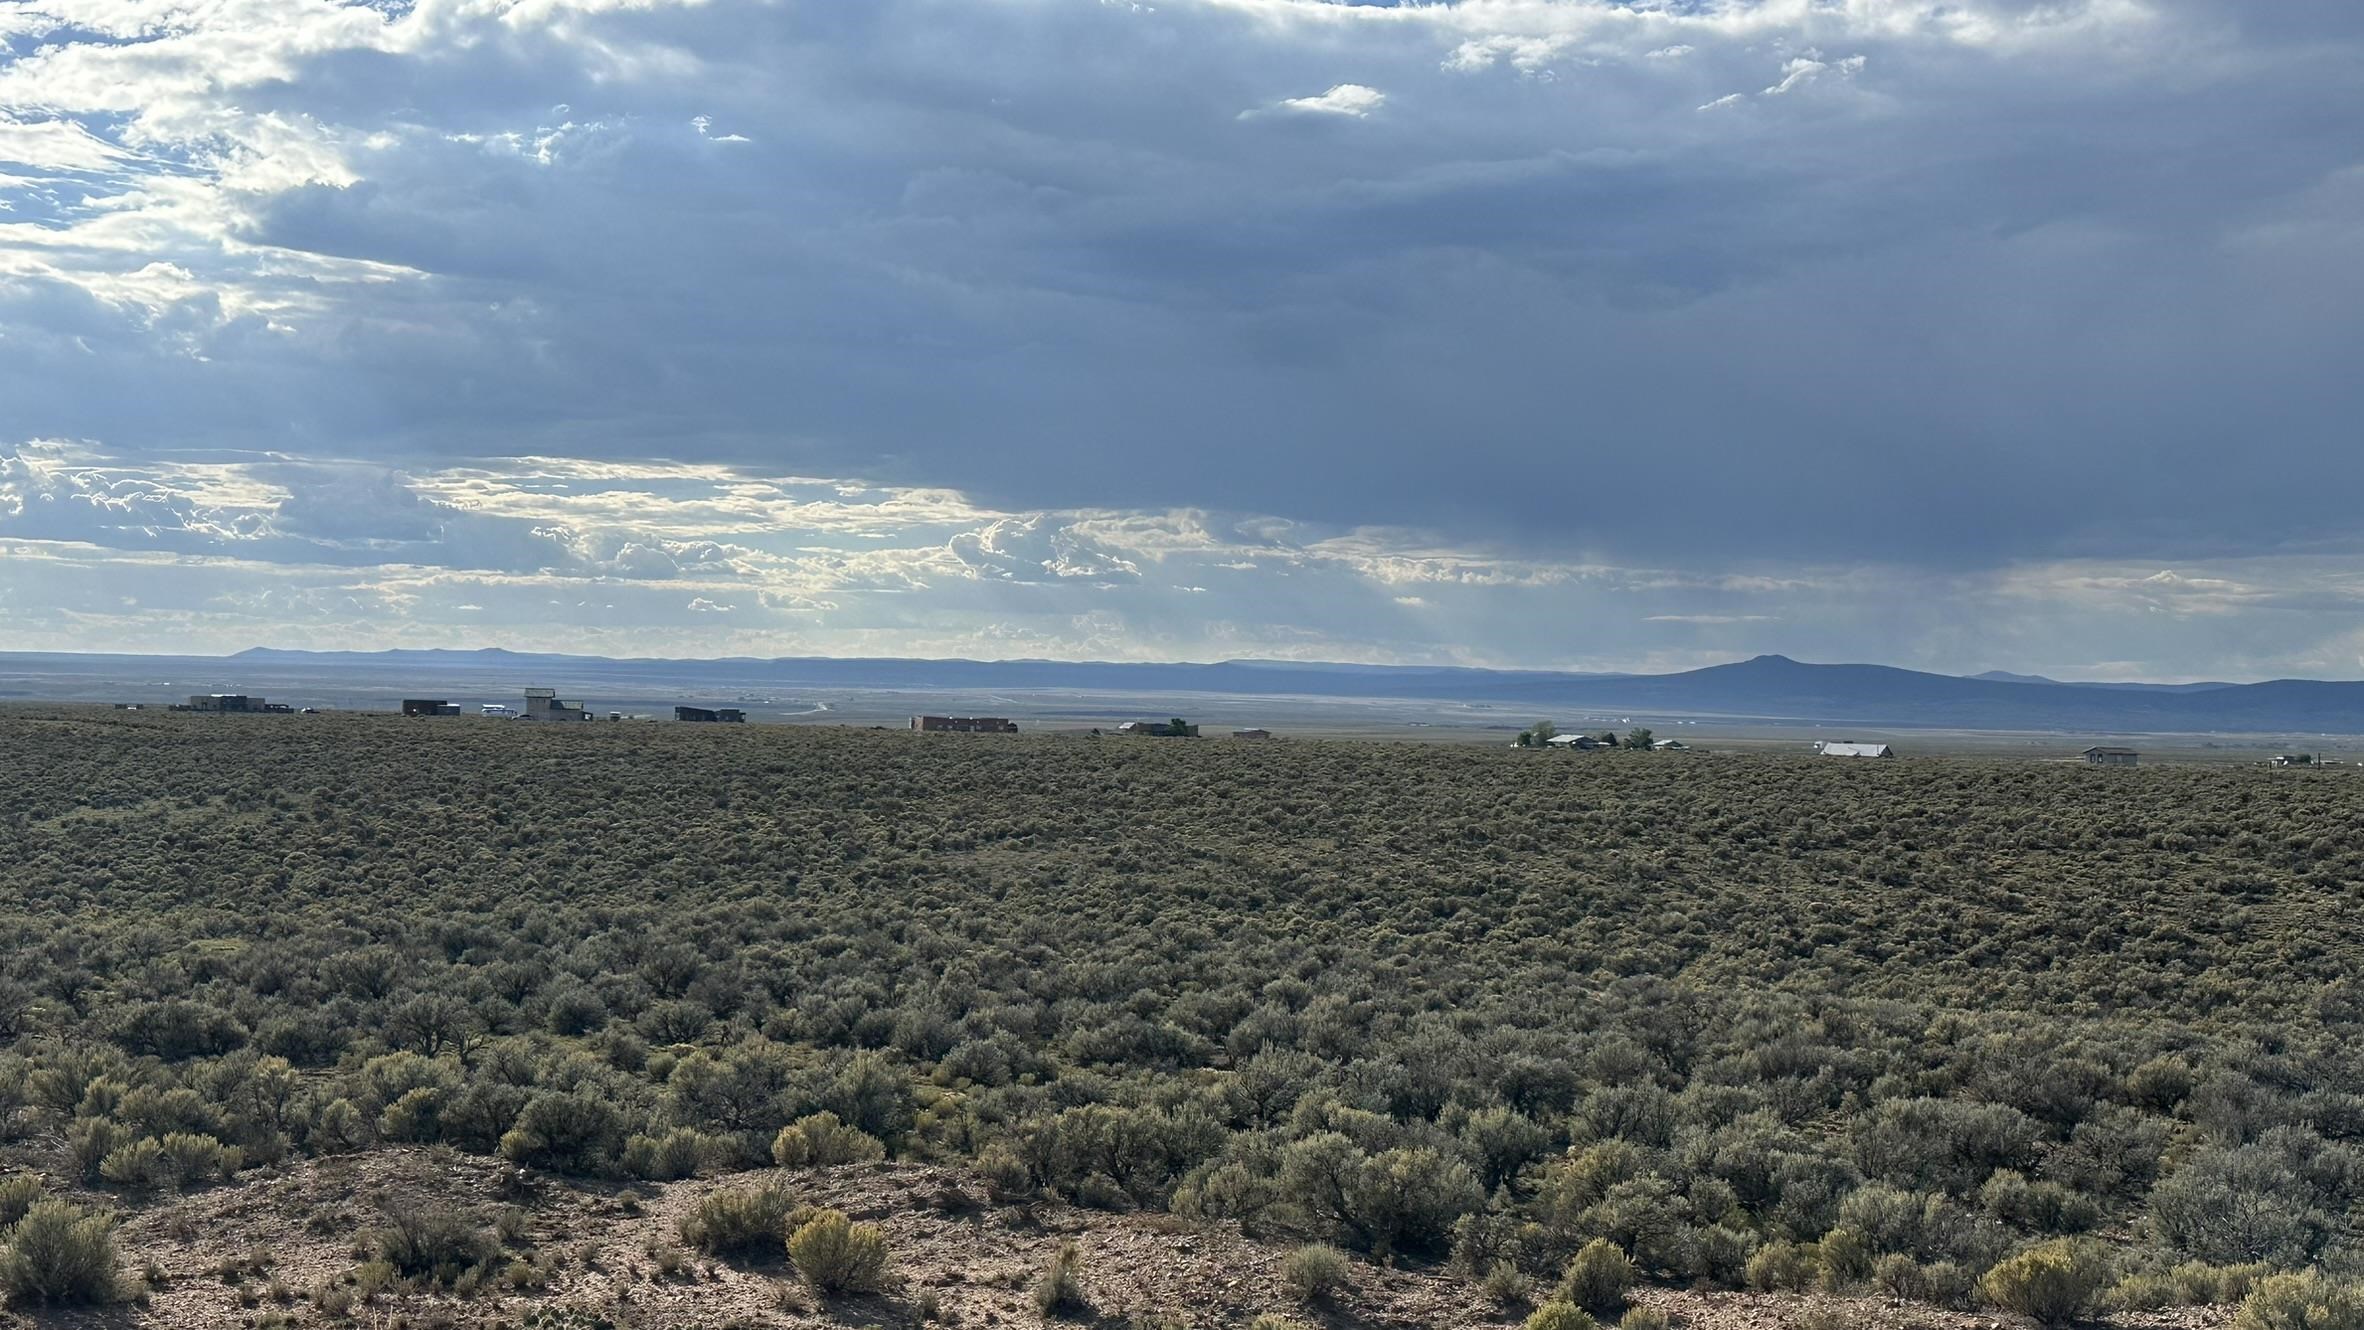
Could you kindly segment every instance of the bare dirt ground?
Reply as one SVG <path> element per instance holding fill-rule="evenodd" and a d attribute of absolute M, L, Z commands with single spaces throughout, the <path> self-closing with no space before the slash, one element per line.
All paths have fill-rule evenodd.
<path fill-rule="evenodd" d="M 117 1238 L 128 1273 L 143 1273 L 152 1288 L 145 1302 L 94 1311 L 0 1314 L 0 1326 L 72 1326 L 103 1330 L 360 1326 L 373 1330 L 744 1330 L 850 1326 L 902 1330 L 930 1322 L 957 1327 L 1043 1326 L 1030 1289 L 1063 1242 L 1078 1244 L 1091 1309 L 1069 1325 L 1243 1327 L 1263 1312 L 1285 1313 L 1321 1330 L 1412 1330 L 1514 1326 L 1518 1318 L 1482 1303 L 1471 1284 L 1442 1270 L 1356 1266 L 1353 1287 L 1329 1306 L 1306 1310 L 1281 1293 L 1277 1268 L 1287 1248 L 1150 1214 L 1119 1215 L 1052 1204 L 989 1205 L 983 1185 L 953 1170 L 897 1163 L 761 1173 L 624 1188 L 534 1178 L 522 1195 L 503 1187 L 511 1172 L 498 1161 L 432 1150 L 384 1151 L 252 1170 L 237 1183 L 129 1209 Z M 724 1262 L 682 1248 L 676 1223 L 705 1193 L 767 1181 L 783 1182 L 800 1203 L 835 1207 L 885 1230 L 899 1287 L 887 1294 L 820 1301 L 804 1290 L 784 1261 Z M 447 1292 L 379 1292 L 338 1315 L 312 1298 L 316 1288 L 352 1292 L 366 1234 L 388 1199 L 464 1206 L 489 1223 L 510 1204 L 524 1215 L 509 1252 L 542 1272 L 523 1290 L 496 1276 L 466 1299 Z M 1696 1330 L 2014 1330 L 2012 1318 L 1891 1304 L 1887 1300 L 1646 1290 L 1637 1298 Z M 2227 1308 L 2121 1318 L 2127 1330 L 2214 1330 L 2230 1321 Z"/>

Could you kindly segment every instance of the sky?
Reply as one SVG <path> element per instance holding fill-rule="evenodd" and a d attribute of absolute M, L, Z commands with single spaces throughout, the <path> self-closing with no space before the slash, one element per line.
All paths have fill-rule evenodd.
<path fill-rule="evenodd" d="M 2349 0 L 1161 0 L 18 0 L 0 9 L 0 650 L 150 651 L 477 646 L 632 655 L 897 655 L 1187 660 L 1257 657 L 1594 669 L 1677 669 L 1759 654 L 2092 678 L 2364 677 L 2364 6 Z"/>

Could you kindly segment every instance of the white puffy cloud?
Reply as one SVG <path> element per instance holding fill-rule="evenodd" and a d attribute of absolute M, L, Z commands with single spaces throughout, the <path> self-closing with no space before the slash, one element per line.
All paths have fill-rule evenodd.
<path fill-rule="evenodd" d="M 1385 92 L 1359 84 L 1346 83 L 1335 85 L 1317 95 L 1281 99 L 1276 109 L 1285 112 L 1364 119 L 1385 105 L 1387 98 Z"/>

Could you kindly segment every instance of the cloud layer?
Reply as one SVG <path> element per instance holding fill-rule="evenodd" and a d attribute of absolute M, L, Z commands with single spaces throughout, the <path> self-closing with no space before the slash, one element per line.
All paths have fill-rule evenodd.
<path fill-rule="evenodd" d="M 1947 670 L 2006 662 L 2080 677 L 2140 677 L 2195 645 L 2234 677 L 2338 673 L 2364 649 L 2364 573 L 2341 558 L 2274 556 L 2224 559 L 2173 569 L 2083 559 L 1956 573 L 1903 566 L 1671 567 L 1544 559 L 1392 528 L 1325 528 L 1274 516 L 1223 516 L 1196 509 L 1002 512 L 955 492 L 759 474 L 715 465 L 508 457 L 409 471 L 263 455 L 136 463 L 51 441 L 0 453 L 0 607 L 13 649 L 235 650 L 253 644 L 364 648 L 482 643 L 623 655 L 853 654 L 1120 659 L 1292 658 L 1614 669 L 1680 669 L 1766 649 L 1812 658 L 1854 653 Z"/>
<path fill-rule="evenodd" d="M 2364 479 L 2353 346 L 2364 343 L 2364 10 L 2223 0 L 1722 0 L 1711 5 L 1502 0 L 1416 6 L 1278 0 L 677 3 L 672 0 L 234 0 L 162 10 L 130 0 L 27 0 L 0 14 L 0 586 L 0 645 L 118 645 L 154 627 L 56 618 L 93 579 L 242 588 L 250 609 L 182 595 L 168 611 L 221 647 L 396 622 L 495 640 L 536 620 L 457 605 L 596 605 L 619 639 L 730 631 L 741 644 L 1142 654 L 1260 652 L 1627 665 L 1786 645 L 1805 655 L 2177 674 L 2358 667 L 2338 610 L 2363 557 L 2347 507 Z M 1926 616 L 1932 587 L 1977 622 Z M 1622 600 L 1634 578 L 1681 591 Z"/>

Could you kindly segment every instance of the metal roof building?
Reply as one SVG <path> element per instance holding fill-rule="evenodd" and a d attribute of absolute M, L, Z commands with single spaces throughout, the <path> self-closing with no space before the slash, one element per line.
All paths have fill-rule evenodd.
<path fill-rule="evenodd" d="M 1891 758 L 1895 755 L 1891 746 L 1885 743 L 1872 743 L 1821 741 L 1816 744 L 1817 753 L 1824 756 L 1839 757 Z"/>

